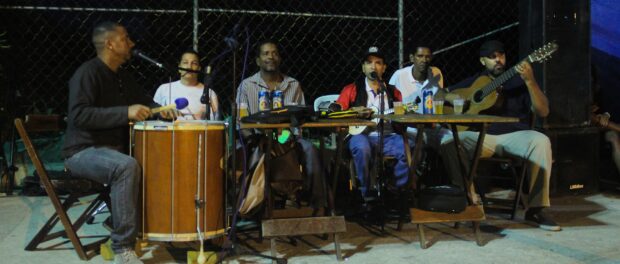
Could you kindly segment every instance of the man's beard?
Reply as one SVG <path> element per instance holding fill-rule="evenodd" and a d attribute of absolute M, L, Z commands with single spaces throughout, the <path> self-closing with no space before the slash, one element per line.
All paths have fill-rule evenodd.
<path fill-rule="evenodd" d="M 491 70 L 492 75 L 496 77 L 500 75 L 505 72 L 505 65 L 500 66 L 502 67 L 494 67 L 492 71 Z"/>

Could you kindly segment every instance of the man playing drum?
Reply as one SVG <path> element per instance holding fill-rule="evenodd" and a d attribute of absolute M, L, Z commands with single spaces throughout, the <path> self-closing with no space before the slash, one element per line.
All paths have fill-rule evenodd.
<path fill-rule="evenodd" d="M 137 233 L 137 205 L 140 177 L 140 167 L 135 159 L 125 154 L 128 140 L 128 121 L 142 121 L 152 116 L 150 108 L 158 105 L 145 95 L 126 69 L 121 66 L 131 58 L 131 49 L 135 46 L 123 25 L 112 22 L 103 22 L 94 28 L 92 38 L 97 53 L 96 57 L 84 63 L 78 68 L 69 82 L 68 123 L 62 154 L 65 159 L 65 166 L 74 176 L 87 178 L 110 186 L 111 210 L 113 221 L 113 229 L 111 233 L 112 247 L 115 253 L 115 263 L 142 263 L 133 250 Z M 168 118 L 171 113 L 164 113 L 161 117 Z"/>

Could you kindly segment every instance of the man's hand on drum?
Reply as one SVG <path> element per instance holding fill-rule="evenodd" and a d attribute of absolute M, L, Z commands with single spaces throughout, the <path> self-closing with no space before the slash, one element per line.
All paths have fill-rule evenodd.
<path fill-rule="evenodd" d="M 128 107 L 128 116 L 129 120 L 136 121 L 141 121 L 145 120 L 151 116 L 151 112 L 150 108 L 144 105 L 139 104 L 135 104 Z"/>
<path fill-rule="evenodd" d="M 176 117 L 180 115 L 180 112 L 176 109 L 171 109 L 169 110 L 163 111 L 159 113 L 162 118 L 165 119 L 172 120 L 176 119 Z"/>

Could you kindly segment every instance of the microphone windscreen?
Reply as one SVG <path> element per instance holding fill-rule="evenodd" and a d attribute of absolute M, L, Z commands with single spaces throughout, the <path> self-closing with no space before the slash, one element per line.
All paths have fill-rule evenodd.
<path fill-rule="evenodd" d="M 372 78 L 376 80 L 378 80 L 379 79 L 377 73 L 373 71 L 373 72 L 370 73 L 371 77 Z"/>
<path fill-rule="evenodd" d="M 182 97 L 175 99 L 176 108 L 177 110 L 181 110 L 187 107 L 189 103 L 187 99 L 183 97 Z"/>
<path fill-rule="evenodd" d="M 138 49 L 132 49 L 131 53 L 133 54 L 131 55 L 137 56 L 142 52 Z"/>

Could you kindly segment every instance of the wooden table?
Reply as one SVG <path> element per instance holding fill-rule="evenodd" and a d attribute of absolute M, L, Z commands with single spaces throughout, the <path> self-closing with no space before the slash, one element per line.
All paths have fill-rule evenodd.
<path fill-rule="evenodd" d="M 262 221 L 262 236 L 271 238 L 271 255 L 276 258 L 275 243 L 275 238 L 279 236 L 288 236 L 314 234 L 322 234 L 333 233 L 337 257 L 338 261 L 342 261 L 342 256 L 339 243 L 338 233 L 346 232 L 346 224 L 343 216 L 336 216 L 334 211 L 335 205 L 334 201 L 338 172 L 342 154 L 344 147 L 344 140 L 349 126 L 376 126 L 376 123 L 368 120 L 356 119 L 327 119 L 310 122 L 306 122 L 298 127 L 303 128 L 336 129 L 338 135 L 337 146 L 336 167 L 330 172 L 333 177 L 332 190 L 326 192 L 328 196 L 328 205 L 329 213 L 322 217 L 307 217 L 309 210 L 300 209 L 288 210 L 273 210 L 273 203 L 270 188 L 270 170 L 269 166 L 270 155 L 265 155 L 264 167 L 265 173 L 265 196 L 267 200 L 266 212 L 265 215 L 267 219 Z M 259 123 L 240 123 L 240 129 L 261 129 L 267 137 L 268 142 L 266 148 L 265 153 L 270 153 L 275 130 L 285 128 L 290 128 L 292 124 L 286 123 L 273 124 Z M 320 145 L 321 151 L 324 151 L 325 146 L 323 138 L 321 137 Z"/>
<path fill-rule="evenodd" d="M 453 133 L 455 145 L 460 163 L 468 201 L 468 205 L 462 213 L 452 214 L 427 211 L 414 208 L 410 208 L 411 222 L 418 225 L 420 244 L 422 248 L 426 248 L 426 242 L 424 234 L 423 224 L 445 222 L 449 222 L 472 221 L 477 244 L 481 247 L 482 243 L 480 239 L 479 222 L 485 220 L 485 215 L 482 205 L 474 204 L 473 198 L 475 194 L 473 186 L 473 178 L 475 174 L 482 149 L 482 145 L 489 123 L 509 123 L 518 122 L 519 118 L 482 115 L 430 115 L 409 114 L 405 115 L 386 115 L 381 117 L 392 122 L 414 127 L 418 129 L 413 157 L 410 150 L 407 134 L 403 133 L 403 138 L 405 145 L 405 150 L 410 167 L 409 175 L 411 187 L 416 188 L 416 183 L 417 179 L 416 170 L 420 160 L 423 147 L 423 133 L 426 126 L 433 124 L 448 124 Z M 462 147 L 458 134 L 457 126 L 463 126 L 478 127 L 479 134 L 469 172 L 466 171 L 464 166 L 468 161 Z"/>

